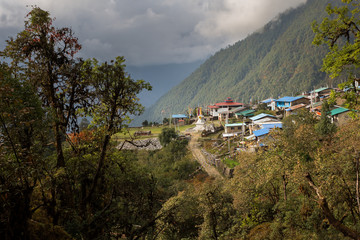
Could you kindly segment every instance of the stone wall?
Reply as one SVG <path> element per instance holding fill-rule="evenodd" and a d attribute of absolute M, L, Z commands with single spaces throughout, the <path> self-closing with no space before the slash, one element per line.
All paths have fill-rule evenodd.
<path fill-rule="evenodd" d="M 234 169 L 228 168 L 217 156 L 208 152 L 203 149 L 201 149 L 202 152 L 205 157 L 206 157 L 207 163 L 212 165 L 216 167 L 220 174 L 221 174 L 226 177 L 231 178 L 233 177 L 233 173 Z"/>
<path fill-rule="evenodd" d="M 162 147 L 158 138 L 148 138 L 150 139 L 145 139 L 129 141 L 125 141 L 120 143 L 117 147 L 117 149 L 132 150 L 143 150 L 152 151 L 161 149 Z"/>
<path fill-rule="evenodd" d="M 227 167 L 221 160 L 222 159 L 217 159 L 216 161 L 216 165 L 215 165 L 219 172 L 223 175 L 229 178 L 232 178 L 233 176 L 234 169 L 230 168 Z"/>

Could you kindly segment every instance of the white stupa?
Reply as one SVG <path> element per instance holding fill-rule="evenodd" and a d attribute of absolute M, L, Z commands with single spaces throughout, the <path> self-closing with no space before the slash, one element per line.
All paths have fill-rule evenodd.
<path fill-rule="evenodd" d="M 196 123 L 195 122 L 196 127 L 193 129 L 196 131 L 201 131 L 205 130 L 205 123 L 204 116 L 202 114 L 201 109 L 200 107 L 198 115 L 198 119 Z"/>

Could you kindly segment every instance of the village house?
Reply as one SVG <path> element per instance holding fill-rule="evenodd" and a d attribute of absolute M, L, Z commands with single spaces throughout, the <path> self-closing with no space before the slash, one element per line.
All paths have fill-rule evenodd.
<path fill-rule="evenodd" d="M 311 103 L 313 104 L 306 106 L 308 107 L 305 107 L 310 109 L 309 111 L 313 113 L 318 117 L 321 116 L 321 111 L 323 102 L 317 102 L 315 103 Z"/>
<path fill-rule="evenodd" d="M 276 129 L 277 128 L 282 129 L 282 123 L 277 123 L 275 124 L 263 124 L 262 129 L 253 132 L 253 133 L 255 137 L 256 141 L 260 142 L 259 141 L 264 138 L 269 134 L 272 129 Z"/>
<path fill-rule="evenodd" d="M 255 116 L 249 118 L 252 122 L 254 124 L 260 123 L 269 122 L 277 121 L 277 117 L 270 114 L 262 113 L 260 114 L 259 114 Z"/>
<path fill-rule="evenodd" d="M 230 112 L 234 115 L 235 113 L 235 115 L 240 112 L 247 110 L 247 107 L 243 105 L 243 106 L 238 107 L 234 108 L 233 108 L 230 110 L 228 111 Z"/>
<path fill-rule="evenodd" d="M 241 135 L 244 130 L 244 134 L 246 130 L 246 124 L 244 123 L 234 123 L 230 124 L 225 124 L 225 133 L 223 135 L 224 138 L 228 137 L 232 137 L 234 136 Z"/>
<path fill-rule="evenodd" d="M 272 129 L 277 129 L 275 128 L 282 129 L 282 123 L 280 122 L 275 122 L 273 123 L 265 123 L 261 124 L 260 129 L 253 131 L 252 135 L 251 135 L 245 138 L 249 140 L 256 140 L 258 143 L 268 135 Z"/>
<path fill-rule="evenodd" d="M 286 96 L 279 99 L 275 100 L 276 103 L 276 107 L 280 109 L 284 109 L 300 104 L 304 104 L 306 105 L 310 103 L 310 100 L 307 98 L 303 96 L 294 97 Z"/>
<path fill-rule="evenodd" d="M 235 113 L 235 117 L 238 119 L 244 118 L 248 118 L 254 116 L 254 115 L 255 110 L 253 109 L 245 109 L 247 110 L 243 110 Z"/>
<path fill-rule="evenodd" d="M 189 117 L 183 114 L 175 114 L 173 115 L 172 116 L 173 124 L 176 125 L 181 126 L 185 125 L 185 119 L 186 119 Z"/>
<path fill-rule="evenodd" d="M 261 102 L 261 103 L 266 104 L 268 108 L 272 110 L 273 112 L 275 109 L 276 105 L 275 103 L 276 99 L 270 98 L 262 101 Z"/>
<path fill-rule="evenodd" d="M 310 98 L 314 99 L 313 100 L 313 102 L 316 102 L 322 100 L 326 98 L 330 95 L 332 88 L 324 87 L 320 88 L 314 90 L 310 92 Z"/>
<path fill-rule="evenodd" d="M 255 116 L 249 118 L 250 121 L 251 119 L 251 123 L 249 126 L 250 134 L 251 134 L 255 131 L 261 128 L 264 123 L 278 122 L 278 121 L 277 117 L 270 114 L 269 114 L 262 113 Z"/>
<path fill-rule="evenodd" d="M 296 112 L 300 109 L 302 109 L 306 107 L 307 105 L 303 103 L 299 104 L 298 104 L 290 107 L 286 109 L 285 108 L 286 113 L 285 116 L 288 116 Z"/>
<path fill-rule="evenodd" d="M 331 122 L 339 126 L 342 125 L 351 119 L 351 118 L 348 113 L 349 113 L 350 110 L 342 107 L 338 107 L 340 108 L 336 108 L 330 111 Z"/>
<path fill-rule="evenodd" d="M 233 116 L 233 112 L 231 112 L 231 110 L 239 107 L 244 107 L 244 104 L 242 103 L 234 102 L 231 97 L 229 97 L 223 102 L 217 103 L 213 105 L 209 105 L 208 107 L 209 111 L 209 115 L 216 119 L 217 117 L 219 120 L 223 120 L 227 118 L 225 117 L 231 117 Z"/>

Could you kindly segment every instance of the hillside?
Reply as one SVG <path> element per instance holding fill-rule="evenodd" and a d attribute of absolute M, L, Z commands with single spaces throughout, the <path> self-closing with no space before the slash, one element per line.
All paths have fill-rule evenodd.
<path fill-rule="evenodd" d="M 326 16 L 325 7 L 332 0 L 309 0 L 307 3 L 295 9 L 291 9 L 280 15 L 257 32 L 253 33 L 243 40 L 239 41 L 233 45 L 219 51 L 206 61 L 186 79 L 163 96 L 142 115 L 135 121 L 138 123 L 145 119 L 152 121 L 160 121 L 162 117 L 175 113 L 182 113 L 188 108 L 223 100 L 229 96 L 239 101 L 245 102 L 261 100 L 270 97 L 277 97 L 281 95 L 294 95 L 313 88 L 326 85 L 337 85 L 337 80 L 332 80 L 321 71 L 322 59 L 327 51 L 326 47 L 319 47 L 312 45 L 314 34 L 310 26 L 314 20 L 320 21 Z M 161 116 L 161 111 L 165 111 L 165 115 Z"/>

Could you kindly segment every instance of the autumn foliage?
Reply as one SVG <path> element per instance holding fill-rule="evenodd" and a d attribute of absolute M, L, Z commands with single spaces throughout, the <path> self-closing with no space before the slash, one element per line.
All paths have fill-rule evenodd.
<path fill-rule="evenodd" d="M 72 143 L 70 144 L 78 145 L 89 144 L 93 141 L 95 137 L 94 136 L 94 131 L 92 130 L 84 130 L 78 133 L 72 133 L 68 134 L 68 139 L 66 139 Z"/>

